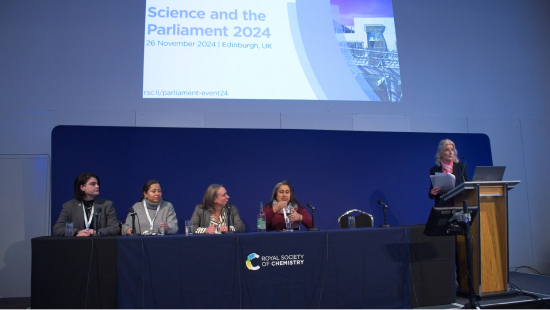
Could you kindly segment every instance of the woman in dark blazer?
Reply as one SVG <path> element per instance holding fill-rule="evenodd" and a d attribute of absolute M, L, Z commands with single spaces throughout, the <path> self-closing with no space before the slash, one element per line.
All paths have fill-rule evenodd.
<path fill-rule="evenodd" d="M 228 203 L 229 197 L 226 190 L 222 185 L 212 184 L 207 189 L 204 195 L 202 204 L 197 205 L 191 218 L 193 226 L 193 230 L 195 234 L 220 234 L 229 230 L 239 233 L 245 232 L 245 226 L 240 217 L 236 206 Z M 230 208 L 229 222 L 227 215 L 228 208 Z M 228 227 L 228 221 L 230 225 Z"/>
<path fill-rule="evenodd" d="M 66 223 L 73 223 L 73 236 L 82 237 L 99 234 L 107 236 L 120 235 L 120 227 L 112 201 L 107 200 L 97 197 L 99 194 L 100 181 L 98 175 L 91 173 L 81 173 L 74 181 L 74 199 L 63 204 L 63 208 L 57 221 L 53 228 L 53 232 L 55 236 L 65 236 Z M 96 221 L 98 221 L 97 226 L 97 232 L 94 230 Z M 95 213 L 100 214 L 96 219 Z"/>
<path fill-rule="evenodd" d="M 458 162 L 458 151 L 453 141 L 447 139 L 443 139 L 439 143 L 435 157 L 435 161 L 436 165 L 430 169 L 430 175 L 435 175 L 436 172 L 445 173 L 452 173 L 455 177 L 455 186 L 457 186 L 467 181 L 468 181 L 468 174 L 465 163 Z M 434 187 L 430 182 L 429 199 L 435 199 L 434 206 L 445 206 L 445 202 L 441 197 L 442 193 L 440 187 Z M 448 205 L 453 205 L 453 201 L 448 201 Z"/>

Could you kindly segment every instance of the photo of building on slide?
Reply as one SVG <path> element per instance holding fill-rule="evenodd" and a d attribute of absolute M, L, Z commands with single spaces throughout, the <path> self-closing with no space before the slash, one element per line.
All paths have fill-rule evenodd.
<path fill-rule="evenodd" d="M 380 99 L 380 101 L 399 102 L 402 97 L 400 71 L 392 4 L 392 0 L 331 0 L 332 17 L 335 32 L 343 55 L 349 67 L 362 89 L 372 89 Z"/>

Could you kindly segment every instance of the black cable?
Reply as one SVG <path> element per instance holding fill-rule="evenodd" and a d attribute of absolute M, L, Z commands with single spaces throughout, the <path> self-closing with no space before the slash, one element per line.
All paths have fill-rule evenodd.
<path fill-rule="evenodd" d="M 93 256 L 94 242 L 94 238 L 92 234 L 91 251 L 89 265 L 88 273 L 87 276 L 86 289 L 85 302 L 84 309 L 87 309 L 87 303 L 89 287 L 90 278 L 92 263 Z"/>
<path fill-rule="evenodd" d="M 514 272 L 515 272 L 519 269 L 522 268 L 526 268 L 530 269 L 534 271 L 539 275 L 544 275 L 542 274 L 537 270 L 531 267 L 527 266 L 521 266 L 516 268 L 515 268 Z"/>
<path fill-rule="evenodd" d="M 237 266 L 239 289 L 239 309 L 242 309 L 242 289 L 241 285 L 240 268 L 240 262 L 242 261 L 242 257 L 241 255 L 237 260 Z M 235 230 L 235 234 L 237 243 L 237 254 L 241 253 L 242 256 L 240 249 L 240 242 L 238 236 L 238 234 Z"/>
<path fill-rule="evenodd" d="M 144 259 L 145 255 L 145 251 L 143 239 L 143 236 L 140 236 L 141 245 L 142 251 L 141 259 L 142 279 L 142 309 L 145 309 L 145 286 L 144 282 L 145 274 L 145 264 Z"/>
<path fill-rule="evenodd" d="M 317 218 L 319 222 L 321 222 L 322 225 L 325 230 L 327 230 L 326 225 L 325 227 L 324 222 L 321 221 L 320 216 L 317 217 Z M 314 211 L 318 213 L 318 210 L 317 209 Z"/>
<path fill-rule="evenodd" d="M 412 290 L 414 294 L 414 296 L 416 303 L 417 307 L 419 307 L 419 304 L 414 285 L 413 274 L 412 266 L 411 247 L 410 237 L 408 237 L 406 230 L 405 228 L 405 233 L 406 239 L 409 239 L 409 249 L 408 247 L 409 263 L 410 267 L 411 281 Z"/>
<path fill-rule="evenodd" d="M 390 210 L 390 211 L 394 217 L 399 223 L 401 226 L 406 226 L 396 217 L 391 208 L 388 207 L 387 209 Z"/>
<path fill-rule="evenodd" d="M 536 294 L 528 293 L 522 290 L 516 285 L 512 283 L 509 283 L 510 287 L 520 292 L 521 295 L 523 295 L 531 297 L 535 299 L 535 301 L 539 301 L 545 304 L 546 304 L 546 308 L 550 308 L 550 303 L 549 301 L 544 299 L 537 295 Z"/>
<path fill-rule="evenodd" d="M 326 276 L 328 271 L 329 261 L 329 234 L 325 227 L 326 237 L 326 242 L 325 240 L 326 246 L 326 264 L 325 271 L 323 276 L 323 280 L 321 285 L 321 289 L 320 291 L 318 307 L 317 309 L 320 309 L 320 305 L 322 300 L 322 295 L 324 287 L 325 282 L 326 280 Z"/>

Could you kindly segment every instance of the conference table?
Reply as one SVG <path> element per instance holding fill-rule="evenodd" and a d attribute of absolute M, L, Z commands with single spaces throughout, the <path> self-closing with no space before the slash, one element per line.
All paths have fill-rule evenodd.
<path fill-rule="evenodd" d="M 33 259 L 31 290 L 31 308 L 297 308 L 410 308 L 410 228 L 405 227 L 389 228 L 366 228 L 335 230 L 206 235 L 129 236 L 94 238 L 41 237 L 32 239 Z M 73 262 L 68 253 L 76 253 Z"/>

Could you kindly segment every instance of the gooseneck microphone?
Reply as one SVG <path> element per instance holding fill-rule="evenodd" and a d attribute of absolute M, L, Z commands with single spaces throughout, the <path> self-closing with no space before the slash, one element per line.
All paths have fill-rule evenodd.
<path fill-rule="evenodd" d="M 382 200 L 378 200 L 377 203 L 383 206 L 385 207 L 383 208 L 389 208 Z"/>
<path fill-rule="evenodd" d="M 312 227 L 306 229 L 309 231 L 319 231 L 319 228 L 316 228 L 315 225 L 315 220 L 314 216 L 315 212 L 315 208 L 309 202 L 305 204 L 311 209 L 312 219 Z"/>

